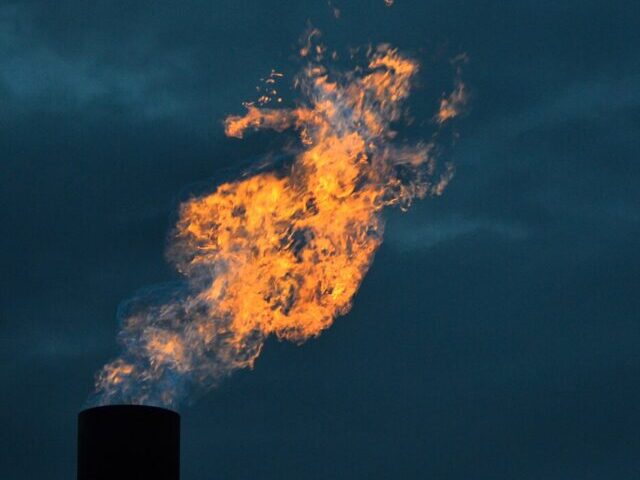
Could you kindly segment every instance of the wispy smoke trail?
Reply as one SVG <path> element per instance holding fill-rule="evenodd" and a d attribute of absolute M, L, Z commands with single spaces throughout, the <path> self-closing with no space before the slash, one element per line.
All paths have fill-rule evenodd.
<path fill-rule="evenodd" d="M 276 171 L 261 173 L 218 186 L 212 193 L 182 203 L 168 256 L 183 277 L 183 282 L 151 291 L 124 305 L 120 313 L 122 328 L 118 338 L 123 353 L 98 373 L 93 403 L 141 403 L 176 407 L 187 396 L 212 388 L 235 370 L 252 366 L 269 335 L 300 343 L 329 327 L 337 316 L 349 312 L 352 300 L 382 240 L 384 224 L 380 211 L 389 206 L 409 207 L 413 199 L 442 192 L 454 172 L 449 164 L 439 168 L 432 155 L 433 144 L 395 145 L 393 124 L 403 121 L 403 105 L 409 95 L 419 64 L 385 45 L 369 52 L 366 67 L 331 75 L 320 63 L 311 62 L 296 79 L 303 97 L 294 109 L 267 109 L 262 102 L 248 105 L 245 115 L 229 117 L 224 124 L 227 135 L 241 139 L 251 129 L 294 130 L 299 133 L 301 150 L 292 163 Z M 435 124 L 442 124 L 457 114 L 465 101 L 464 88 L 458 85 L 437 111 Z"/>

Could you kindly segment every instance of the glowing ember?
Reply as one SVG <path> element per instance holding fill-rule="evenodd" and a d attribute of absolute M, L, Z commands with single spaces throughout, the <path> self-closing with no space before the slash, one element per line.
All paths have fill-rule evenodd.
<path fill-rule="evenodd" d="M 210 388 L 236 369 L 252 366 L 269 334 L 300 343 L 329 327 L 337 316 L 348 312 L 353 298 L 381 242 L 384 224 L 380 211 L 389 205 L 408 207 L 413 199 L 441 193 L 454 172 L 449 165 L 438 175 L 430 144 L 395 146 L 391 143 L 396 134 L 390 125 L 403 119 L 403 107 L 419 64 L 385 45 L 369 54 L 367 68 L 333 76 L 320 64 L 310 64 L 297 79 L 306 102 L 292 109 L 274 109 L 248 103 L 245 115 L 226 118 L 225 129 L 227 136 L 242 138 L 250 129 L 297 130 L 304 148 L 291 164 L 277 171 L 262 173 L 218 186 L 213 193 L 187 201 L 181 207 L 170 255 L 187 286 L 164 293 L 160 300 L 146 299 L 131 303 L 125 313 L 120 340 L 124 350 L 120 358 L 105 366 L 97 378 L 97 403 L 127 402 L 175 405 L 187 392 Z M 440 124 L 455 116 L 464 103 L 465 89 L 461 84 L 443 101 L 435 118 Z M 313 29 L 300 54 L 321 53 L 311 40 L 319 34 Z"/>

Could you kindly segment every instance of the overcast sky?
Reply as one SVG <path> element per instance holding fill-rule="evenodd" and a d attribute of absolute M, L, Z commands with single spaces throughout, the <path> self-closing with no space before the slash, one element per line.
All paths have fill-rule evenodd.
<path fill-rule="evenodd" d="M 232 177 L 277 148 L 277 141 L 265 133 L 244 141 L 224 138 L 221 122 L 227 113 L 242 113 L 241 102 L 255 98 L 255 85 L 274 68 L 289 75 L 300 65 L 294 57 L 298 39 L 310 22 L 322 30 L 325 43 L 338 49 L 388 41 L 421 61 L 420 88 L 410 102 L 415 118 L 428 118 L 452 76 L 445 60 L 463 51 L 470 57 L 463 75 L 473 94 L 470 110 L 458 123 L 460 138 L 450 154 L 458 173 L 441 198 L 424 200 L 407 213 L 388 211 L 386 238 L 350 312 L 319 338 L 300 346 L 269 340 L 254 370 L 241 372 L 192 406 L 182 409 L 183 479 L 391 479 L 512 480 L 637 479 L 640 468 L 640 348 L 640 188 L 640 8 L 637 1 L 546 0 L 399 0 L 389 9 L 382 0 L 331 0 L 342 13 L 336 20 L 326 0 L 142 1 L 3 1 L 0 10 L 0 306 L 0 479 L 74 479 L 76 416 L 90 392 L 96 370 L 116 354 L 117 306 L 141 287 L 177 278 L 162 256 L 178 203 L 189 193 Z M 410 134 L 429 137 L 430 125 L 417 122 Z"/>

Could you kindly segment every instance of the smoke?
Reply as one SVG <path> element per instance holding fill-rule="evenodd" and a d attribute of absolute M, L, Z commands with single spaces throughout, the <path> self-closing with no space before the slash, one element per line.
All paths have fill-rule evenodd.
<path fill-rule="evenodd" d="M 451 164 L 438 165 L 434 156 L 436 142 L 398 143 L 396 127 L 405 120 L 405 105 L 420 65 L 386 44 L 368 51 L 365 64 L 348 71 L 331 71 L 322 63 L 325 48 L 312 42 L 320 35 L 314 29 L 300 52 L 309 62 L 295 80 L 301 98 L 294 108 L 267 108 L 268 97 L 246 104 L 246 114 L 225 119 L 225 134 L 240 139 L 253 129 L 294 130 L 299 136 L 299 152 L 292 162 L 276 170 L 259 173 L 217 186 L 212 193 L 192 198 L 181 205 L 168 255 L 183 280 L 147 290 L 120 307 L 120 356 L 103 367 L 97 375 L 92 404 L 129 403 L 174 407 L 212 388 L 238 369 L 252 367 L 268 336 L 300 343 L 321 333 L 351 308 L 351 303 L 383 239 L 384 221 L 381 212 L 388 207 L 408 208 L 416 198 L 441 194 L 454 173 Z M 439 127 L 459 113 L 466 100 L 465 88 L 458 82 L 450 95 L 442 99 L 433 123 Z"/>

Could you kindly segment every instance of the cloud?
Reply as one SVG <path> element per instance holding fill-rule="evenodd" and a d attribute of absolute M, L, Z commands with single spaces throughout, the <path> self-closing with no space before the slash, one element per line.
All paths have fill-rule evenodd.
<path fill-rule="evenodd" d="M 501 237 L 506 240 L 517 241 L 526 239 L 529 234 L 528 228 L 525 224 L 511 223 L 493 219 L 467 218 L 456 216 L 451 216 L 440 220 L 421 222 L 402 221 L 394 223 L 394 228 L 386 229 L 386 240 L 387 244 L 399 250 L 405 251 L 426 249 L 442 243 L 454 240 L 462 236 L 480 232 L 488 233 Z"/>
<path fill-rule="evenodd" d="M 18 106 L 20 110 L 43 109 L 58 111 L 77 111 L 102 102 L 123 106 L 135 115 L 150 118 L 175 116 L 192 107 L 192 98 L 183 95 L 171 86 L 175 79 L 190 69 L 189 55 L 165 54 L 157 57 L 157 44 L 144 38 L 132 39 L 128 42 L 120 40 L 120 49 L 130 57 L 155 58 L 144 65 L 101 61 L 99 48 L 91 55 L 72 55 L 58 49 L 44 39 L 33 34 L 34 20 L 31 10 L 10 5 L 0 10 L 0 86 L 13 106 Z"/>
<path fill-rule="evenodd" d="M 542 127 L 546 129 L 555 128 L 561 128 L 570 122 L 580 119 L 588 119 L 601 120 L 605 117 L 640 107 L 640 75 L 631 75 L 620 78 L 603 78 L 596 80 L 577 82 L 560 92 L 551 92 L 545 102 L 532 104 L 528 108 L 494 121 L 484 128 L 478 135 L 483 138 L 503 139 L 504 143 L 526 132 Z"/>

